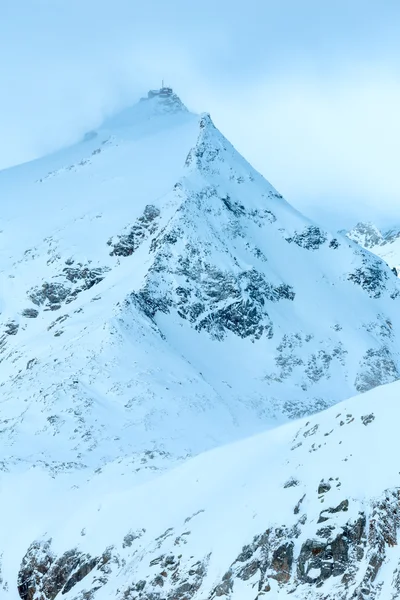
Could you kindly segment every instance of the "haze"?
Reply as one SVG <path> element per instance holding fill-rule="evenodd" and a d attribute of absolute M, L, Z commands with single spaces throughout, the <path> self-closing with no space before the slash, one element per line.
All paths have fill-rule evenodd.
<path fill-rule="evenodd" d="M 190 3 L 182 0 L 152 0 L 142 3 L 126 0 L 12 0 L 2 0 L 0 7 L 0 75 L 2 86 L 0 101 L 0 169 L 43 155 L 75 141 L 110 114 L 134 102 L 150 88 L 157 87 L 164 77 L 191 110 L 210 112 L 216 124 L 254 166 L 298 209 L 334 228 L 349 226 L 360 219 L 374 219 L 380 224 L 400 223 L 399 208 L 400 186 L 397 174 L 400 132 L 399 34 L 400 8 L 398 1 L 367 2 L 359 0 L 338 0 L 333 3 L 289 0 L 270 1 L 258 0 Z"/>

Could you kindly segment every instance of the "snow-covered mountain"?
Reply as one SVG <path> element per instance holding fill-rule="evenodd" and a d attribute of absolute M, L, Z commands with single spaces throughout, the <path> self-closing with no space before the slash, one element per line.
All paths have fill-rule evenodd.
<path fill-rule="evenodd" d="M 185 546 L 191 525 L 178 533 L 175 524 L 202 510 L 200 499 L 215 495 L 214 517 L 230 493 L 233 520 L 248 501 L 249 515 L 258 512 L 250 500 L 257 484 L 279 467 L 280 435 L 287 445 L 300 426 L 293 424 L 188 461 L 189 457 L 332 405 L 348 397 L 400 378 L 400 282 L 385 263 L 341 234 L 331 234 L 298 213 L 244 159 L 214 126 L 210 116 L 190 114 L 176 95 L 156 93 L 106 122 L 97 131 L 89 132 L 81 143 L 39 160 L 0 173 L 0 266 L 1 272 L 0 403 L 1 526 L 0 549 L 4 590 L 9 598 L 52 600 L 60 593 L 66 600 L 95 598 L 154 599 L 210 598 L 225 593 L 216 585 L 230 585 L 228 577 L 218 582 L 232 555 L 224 549 L 252 543 L 252 521 L 246 516 L 231 539 L 212 519 L 198 529 L 199 540 L 183 569 L 190 581 L 174 574 L 184 553 L 158 560 L 164 543 Z M 160 572 L 153 591 L 144 590 L 136 567 L 145 545 Z M 234 480 L 247 472 L 252 482 L 247 500 Z M 292 527 L 283 499 L 281 518 L 270 522 Z M 264 492 L 281 502 L 274 477 Z M 124 553 L 110 549 L 122 531 Z M 287 459 L 292 475 L 297 468 L 290 452 Z M 169 573 L 176 586 L 163 587 Z M 258 456 L 253 469 L 251 447 Z M 218 534 L 226 538 L 219 548 Z"/>
<path fill-rule="evenodd" d="M 400 227 L 393 227 L 385 229 L 380 229 L 371 222 L 360 222 L 352 229 L 347 233 L 348 237 L 380 257 L 399 273 L 400 273 Z"/>

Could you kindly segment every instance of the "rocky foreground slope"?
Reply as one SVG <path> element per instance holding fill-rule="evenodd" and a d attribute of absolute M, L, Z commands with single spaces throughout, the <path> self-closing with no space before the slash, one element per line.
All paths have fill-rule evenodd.
<path fill-rule="evenodd" d="M 400 595 L 400 553 L 398 543 L 400 520 L 400 478 L 396 447 L 398 435 L 400 385 L 394 383 L 341 403 L 321 413 L 242 441 L 205 453 L 142 485 L 132 486 L 126 481 L 109 486 L 112 471 L 101 473 L 85 487 L 70 486 L 72 479 L 62 475 L 60 480 L 48 480 L 45 489 L 36 490 L 42 500 L 43 534 L 26 547 L 18 574 L 18 591 L 22 599 L 109 600 L 210 600 L 218 598 L 249 600 L 262 598 L 390 600 Z M 3 588 L 6 592 L 15 583 L 3 579 Z M 2 560 L 7 563 L 8 555 L 5 551 Z M 22 514 L 21 525 L 28 520 Z"/>
<path fill-rule="evenodd" d="M 42 159 L 0 173 L 0 196 L 4 199 L 0 227 L 0 476 L 0 548 L 4 597 L 28 600 L 64 598 L 206 598 L 221 595 L 266 593 L 271 585 L 296 581 L 291 574 L 286 582 L 268 575 L 268 559 L 275 551 L 303 590 L 315 591 L 323 579 L 296 570 L 301 551 L 308 562 L 323 551 L 305 545 L 317 534 L 303 522 L 301 502 L 297 513 L 282 497 L 298 503 L 304 493 L 297 481 L 294 450 L 278 470 L 291 471 L 279 487 L 271 474 L 280 451 L 280 436 L 293 438 L 297 424 L 265 435 L 266 455 L 253 440 L 205 454 L 210 449 L 328 407 L 352 395 L 400 379 L 400 281 L 385 263 L 341 234 L 331 234 L 298 213 L 237 152 L 214 125 L 209 115 L 191 115 L 176 95 L 150 97 L 106 122 L 79 144 Z M 350 516 L 349 493 L 337 499 L 335 474 L 320 471 L 330 488 L 321 497 L 337 519 Z M 201 521 L 207 498 L 215 500 L 211 521 Z M 249 497 L 241 486 L 241 473 L 252 476 Z M 253 575 L 236 576 L 241 562 Z M 270 473 L 272 487 L 257 489 Z M 256 509 L 262 498 L 269 514 Z M 366 520 L 373 499 L 367 495 Z M 236 564 L 244 544 L 250 548 Z M 367 530 L 360 520 L 360 540 Z M 199 536 L 191 550 L 195 527 Z M 253 555 L 263 566 L 251 565 Z M 357 522 L 357 511 L 348 527 Z"/>

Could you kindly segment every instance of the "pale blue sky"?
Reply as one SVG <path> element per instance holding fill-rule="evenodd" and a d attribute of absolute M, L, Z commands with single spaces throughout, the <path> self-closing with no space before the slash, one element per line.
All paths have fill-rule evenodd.
<path fill-rule="evenodd" d="M 400 139 L 400 3 L 396 0 L 246 0 L 204 0 L 196 4 L 183 0 L 59 0 L 0 0 L 0 168 L 24 161 L 76 140 L 83 132 L 101 122 L 104 115 L 131 103 L 164 77 L 193 111 L 210 111 L 216 123 L 245 156 L 297 207 L 311 215 L 340 227 L 360 218 L 376 217 L 381 221 L 400 220 L 400 185 L 397 177 Z"/>

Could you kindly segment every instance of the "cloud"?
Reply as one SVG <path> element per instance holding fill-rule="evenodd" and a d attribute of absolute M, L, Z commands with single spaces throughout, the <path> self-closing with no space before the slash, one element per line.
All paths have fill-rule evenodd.
<path fill-rule="evenodd" d="M 195 4 L 182 0 L 32 0 L 3 0 L 0 27 L 0 77 L 3 92 L 0 97 L 0 168 L 28 160 L 78 140 L 84 132 L 98 125 L 106 116 L 135 101 L 164 77 L 194 111 L 210 111 L 218 126 L 246 157 L 295 205 L 311 215 L 336 224 L 377 214 L 380 218 L 395 219 L 400 189 L 396 174 L 399 132 L 398 109 L 400 94 L 397 78 L 400 48 L 396 25 L 400 12 L 398 0 L 367 3 L 362 0 L 337 0 L 328 4 L 319 0 L 236 0 L 206 0 Z"/>
<path fill-rule="evenodd" d="M 360 218 L 373 218 L 382 222 L 396 218 L 400 221 L 399 207 L 400 191 L 398 168 L 400 129 L 400 83 L 393 73 L 371 66 L 359 65 L 346 72 L 324 78 L 307 75 L 282 77 L 259 84 L 253 88 L 240 91 L 227 107 L 222 99 L 214 111 L 217 123 L 223 131 L 231 131 L 230 138 L 244 155 L 295 205 L 305 213 L 325 221 L 334 218 L 334 224 L 349 223 Z"/>

